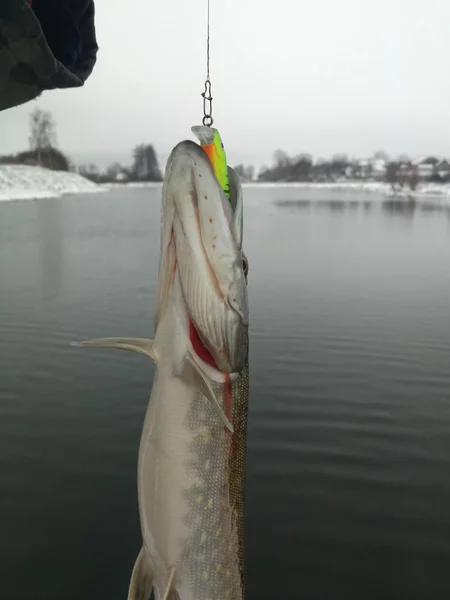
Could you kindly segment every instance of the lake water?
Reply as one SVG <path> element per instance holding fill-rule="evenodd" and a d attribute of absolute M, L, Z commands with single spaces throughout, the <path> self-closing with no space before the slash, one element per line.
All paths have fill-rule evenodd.
<path fill-rule="evenodd" d="M 251 374 L 246 523 L 249 600 L 297 600 L 448 599 L 450 592 L 450 212 L 381 202 L 376 195 L 274 187 L 245 189 L 245 249 L 250 262 L 249 289 L 251 312 Z M 139 439 L 154 371 L 149 359 L 126 353 L 73 348 L 69 341 L 101 336 L 151 336 L 159 246 L 160 205 L 158 188 L 118 190 L 98 195 L 0 204 L 0 598 L 6 600 L 125 600 L 133 564 L 141 544 L 136 494 L 136 467 Z"/>

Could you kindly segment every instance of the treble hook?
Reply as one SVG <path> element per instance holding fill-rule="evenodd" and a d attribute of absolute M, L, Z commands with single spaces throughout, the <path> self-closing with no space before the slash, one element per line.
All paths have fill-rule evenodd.
<path fill-rule="evenodd" d="M 208 77 L 205 82 L 205 91 L 201 95 L 203 98 L 203 106 L 204 116 L 202 120 L 203 125 L 211 127 L 214 121 L 212 115 L 212 102 L 213 98 L 211 94 L 211 82 Z"/>

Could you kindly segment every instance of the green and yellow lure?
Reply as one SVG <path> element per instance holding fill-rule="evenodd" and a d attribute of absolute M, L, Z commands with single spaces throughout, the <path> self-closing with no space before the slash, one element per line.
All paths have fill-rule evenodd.
<path fill-rule="evenodd" d="M 199 139 L 200 145 L 207 155 L 210 161 L 217 179 L 229 201 L 230 199 L 230 191 L 228 175 L 228 170 L 225 150 L 219 133 L 217 129 L 207 126 L 202 125 L 200 126 L 193 126 L 191 129 L 194 134 Z"/>

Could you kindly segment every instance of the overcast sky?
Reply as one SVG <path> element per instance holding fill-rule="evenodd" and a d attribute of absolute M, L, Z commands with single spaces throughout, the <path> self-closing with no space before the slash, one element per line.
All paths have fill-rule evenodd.
<path fill-rule="evenodd" d="M 392 155 L 405 152 L 416 158 L 429 153 L 450 156 L 450 70 L 449 0 L 379 0 L 370 4 L 361 0 L 225 0 L 211 0 L 211 71 L 215 123 L 221 133 L 230 163 L 271 163 L 274 149 L 281 148 L 290 153 L 311 152 L 316 158 L 338 152 L 362 156 L 382 148 Z M 21 150 L 28 144 L 28 114 L 36 104 L 54 113 L 60 149 L 79 161 L 89 159 L 103 163 L 115 160 L 131 160 L 131 149 L 139 142 L 153 143 L 163 165 L 172 147 L 182 139 L 191 138 L 190 126 L 201 121 L 205 64 L 206 0 L 96 0 L 96 28 L 100 49 L 93 73 L 82 89 L 46 92 L 41 99 L 18 108 L 0 112 L 0 154 Z"/>

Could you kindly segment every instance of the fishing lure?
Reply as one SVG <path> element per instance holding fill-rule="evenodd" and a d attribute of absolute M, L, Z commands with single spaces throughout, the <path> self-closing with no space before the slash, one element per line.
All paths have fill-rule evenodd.
<path fill-rule="evenodd" d="M 230 190 L 228 174 L 228 169 L 226 155 L 220 135 L 217 129 L 209 126 L 202 125 L 200 126 L 194 126 L 190 129 L 199 140 L 201 146 L 207 155 L 213 168 L 216 177 L 228 200 L 230 200 Z"/>
<path fill-rule="evenodd" d="M 231 208 L 230 189 L 226 155 L 222 141 L 218 130 L 210 126 L 204 125 L 199 126 L 194 126 L 190 129 L 198 139 L 202 148 L 207 155 L 219 184 L 228 200 L 229 205 Z M 243 252 L 242 257 L 243 269 L 246 278 L 248 274 L 248 262 L 246 257 Z M 235 177 L 237 178 L 236 172 Z"/>

